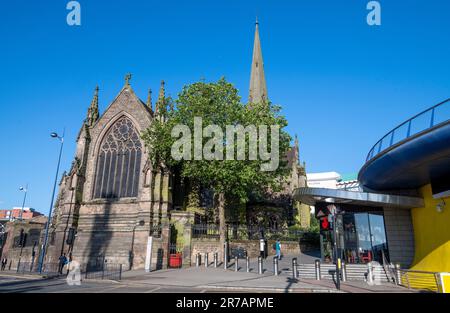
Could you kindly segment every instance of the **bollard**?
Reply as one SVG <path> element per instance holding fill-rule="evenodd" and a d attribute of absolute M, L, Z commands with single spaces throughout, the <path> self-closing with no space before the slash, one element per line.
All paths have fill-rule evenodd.
<path fill-rule="evenodd" d="M 196 267 L 199 267 L 200 265 L 200 254 L 197 254 L 196 257 Z"/>
<path fill-rule="evenodd" d="M 315 268 L 316 280 L 321 280 L 321 271 L 320 260 L 316 260 L 315 263 Z"/>
<path fill-rule="evenodd" d="M 208 262 L 208 253 L 205 253 L 204 262 L 205 268 L 208 268 L 209 263 Z"/>
<path fill-rule="evenodd" d="M 347 282 L 347 275 L 346 264 L 343 260 L 342 263 L 342 268 L 341 272 L 342 280 L 343 282 Z"/>
<path fill-rule="evenodd" d="M 228 266 L 228 244 L 227 241 L 224 245 L 224 255 L 223 253 L 224 259 L 224 269 L 227 270 Z"/>
<path fill-rule="evenodd" d="M 238 256 L 235 256 L 235 272 L 238 272 L 239 271 L 238 262 Z"/>
<path fill-rule="evenodd" d="M 259 275 L 263 274 L 263 261 L 261 256 L 259 256 L 258 259 L 258 274 L 261 274 Z"/>
<path fill-rule="evenodd" d="M 278 270 L 278 258 L 276 255 L 273 259 L 273 265 L 274 271 L 274 275 L 277 276 L 279 275 Z"/>
<path fill-rule="evenodd" d="M 246 271 L 247 273 L 250 272 L 250 259 L 247 255 L 246 260 Z"/>
<path fill-rule="evenodd" d="M 297 258 L 293 258 L 292 263 L 293 274 L 293 278 L 296 279 L 298 278 L 298 269 Z"/>
<path fill-rule="evenodd" d="M 336 286 L 339 291 L 341 288 L 341 269 L 342 263 L 341 265 L 341 260 L 339 257 L 336 262 L 336 269 L 335 273 L 336 281 Z"/>
<path fill-rule="evenodd" d="M 373 271 L 372 262 L 370 262 L 367 264 L 368 268 L 367 282 L 371 285 L 373 284 Z"/>
<path fill-rule="evenodd" d="M 396 281 L 397 286 L 398 285 L 401 285 L 401 266 L 398 262 L 397 264 L 395 264 Z"/>
<path fill-rule="evenodd" d="M 217 268 L 218 266 L 218 253 L 216 253 L 218 252 L 214 253 L 214 268 Z"/>

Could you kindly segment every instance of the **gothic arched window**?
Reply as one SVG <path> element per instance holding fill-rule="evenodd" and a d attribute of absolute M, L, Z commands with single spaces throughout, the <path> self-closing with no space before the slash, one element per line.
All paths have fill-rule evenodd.
<path fill-rule="evenodd" d="M 99 199 L 113 199 L 129 197 L 137 197 L 138 191 L 142 152 L 142 146 L 139 135 L 132 123 L 127 117 L 122 117 L 113 125 L 104 138 L 101 144 L 98 156 L 94 194 L 94 198 Z"/>

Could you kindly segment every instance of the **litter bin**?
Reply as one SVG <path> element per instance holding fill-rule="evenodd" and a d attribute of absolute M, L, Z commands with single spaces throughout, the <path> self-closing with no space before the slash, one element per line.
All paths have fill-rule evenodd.
<path fill-rule="evenodd" d="M 169 259 L 169 267 L 172 268 L 181 268 L 182 266 L 182 255 L 181 253 L 177 253 L 175 254 L 170 254 Z"/>

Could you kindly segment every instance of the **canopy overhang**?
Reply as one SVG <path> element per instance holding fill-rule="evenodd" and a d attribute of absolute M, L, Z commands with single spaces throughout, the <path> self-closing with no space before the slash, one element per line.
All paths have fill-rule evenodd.
<path fill-rule="evenodd" d="M 313 206 L 318 202 L 350 204 L 365 206 L 371 206 L 395 208 L 410 209 L 424 206 L 424 200 L 418 197 L 404 196 L 385 194 L 361 192 L 350 191 L 334 189 L 302 187 L 304 188 L 299 188 L 294 191 L 293 196 L 294 200 L 299 201 L 305 204 Z"/>

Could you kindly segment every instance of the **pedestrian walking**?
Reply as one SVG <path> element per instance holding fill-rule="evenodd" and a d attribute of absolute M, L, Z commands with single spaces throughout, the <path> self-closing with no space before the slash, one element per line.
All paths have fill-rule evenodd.
<path fill-rule="evenodd" d="M 61 274 L 62 274 L 63 269 L 64 267 L 68 262 L 68 260 L 65 253 L 59 257 L 59 262 L 58 273 Z"/>
<path fill-rule="evenodd" d="M 266 258 L 265 251 L 265 241 L 262 237 L 260 240 L 260 246 L 259 244 L 260 248 L 259 246 L 260 254 L 261 258 L 264 259 Z"/>
<path fill-rule="evenodd" d="M 280 261 L 281 259 L 281 243 L 278 239 L 275 244 L 276 256 Z"/>
<path fill-rule="evenodd" d="M 7 263 L 7 258 L 3 258 L 1 264 L 1 271 L 4 271 L 6 267 Z"/>

